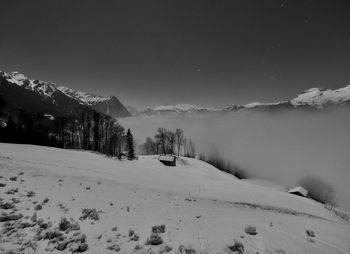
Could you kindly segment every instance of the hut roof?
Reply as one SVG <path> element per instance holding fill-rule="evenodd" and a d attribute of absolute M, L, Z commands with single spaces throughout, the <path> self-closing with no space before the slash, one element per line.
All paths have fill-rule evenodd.
<path fill-rule="evenodd" d="M 176 160 L 176 157 L 168 155 L 160 155 L 158 159 L 160 160 L 158 161 L 173 162 Z"/>
<path fill-rule="evenodd" d="M 304 188 L 302 186 L 299 186 L 295 187 L 289 190 L 288 192 L 294 194 L 301 194 L 301 195 L 306 197 L 308 193 L 308 191 Z"/>

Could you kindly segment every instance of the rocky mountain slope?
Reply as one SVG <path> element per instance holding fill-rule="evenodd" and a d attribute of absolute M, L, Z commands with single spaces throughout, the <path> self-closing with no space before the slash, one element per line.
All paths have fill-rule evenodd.
<path fill-rule="evenodd" d="M 69 115 L 73 113 L 81 106 L 88 106 L 102 113 L 115 117 L 123 117 L 130 116 L 130 114 L 121 102 L 114 96 L 104 97 L 74 90 L 66 87 L 57 86 L 54 84 L 46 81 L 34 80 L 28 78 L 22 74 L 17 72 L 7 73 L 0 70 L 0 94 L 5 99 L 7 106 L 10 110 L 23 109 L 34 112 L 38 112 L 46 114 L 61 115 Z"/>

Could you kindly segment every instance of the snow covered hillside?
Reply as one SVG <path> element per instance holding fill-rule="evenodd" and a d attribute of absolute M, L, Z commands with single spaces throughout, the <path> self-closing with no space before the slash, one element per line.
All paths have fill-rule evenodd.
<path fill-rule="evenodd" d="M 223 173 L 210 165 L 195 159 L 181 158 L 175 167 L 164 166 L 153 156 L 142 156 L 136 161 L 120 161 L 90 152 L 66 150 L 39 146 L 8 144 L 0 143 L 0 191 L 1 195 L 0 238 L 0 253 L 12 250 L 16 253 L 69 253 L 73 252 L 98 253 L 187 253 L 232 253 L 243 243 L 245 253 L 350 253 L 350 226 L 315 201 L 289 194 L 285 190 L 238 180 L 234 176 Z"/>

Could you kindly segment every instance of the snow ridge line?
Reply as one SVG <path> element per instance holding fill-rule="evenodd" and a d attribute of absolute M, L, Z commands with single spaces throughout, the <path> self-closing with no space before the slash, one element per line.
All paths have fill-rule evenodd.
<path fill-rule="evenodd" d="M 229 204 L 234 206 L 237 207 L 243 207 L 251 209 L 258 209 L 262 210 L 267 211 L 284 214 L 298 216 L 303 216 L 311 218 L 324 220 L 326 221 L 335 222 L 332 220 L 326 219 L 326 218 L 315 215 L 309 214 L 310 213 L 301 212 L 294 210 L 286 208 L 279 207 L 267 205 L 262 205 L 253 203 L 241 202 L 224 201 L 216 200 L 215 199 L 212 201 L 225 204 Z"/>

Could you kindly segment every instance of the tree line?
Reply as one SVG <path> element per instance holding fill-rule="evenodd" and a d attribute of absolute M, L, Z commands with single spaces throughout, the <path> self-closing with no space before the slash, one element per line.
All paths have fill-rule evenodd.
<path fill-rule="evenodd" d="M 145 154 L 170 154 L 179 156 L 194 157 L 196 153 L 195 148 L 195 144 L 191 139 L 187 139 L 184 135 L 183 129 L 177 129 L 174 131 L 169 130 L 165 128 L 158 128 L 157 132 L 153 138 L 147 136 L 145 143 L 141 145 L 141 152 Z"/>
<path fill-rule="evenodd" d="M 130 129 L 125 134 L 125 129 L 119 124 L 117 120 L 87 107 L 82 107 L 75 115 L 56 117 L 48 115 L 44 115 L 39 113 L 35 114 L 29 113 L 21 109 L 18 114 L 9 117 L 3 121 L 0 127 L 0 142 L 33 144 L 62 148 L 92 150 L 111 156 L 116 156 L 120 159 L 124 154 L 130 159 L 135 158 L 134 149 L 134 142 Z M 7 104 L 0 97 L 0 110 Z M 127 150 L 125 154 L 123 150 Z"/>

